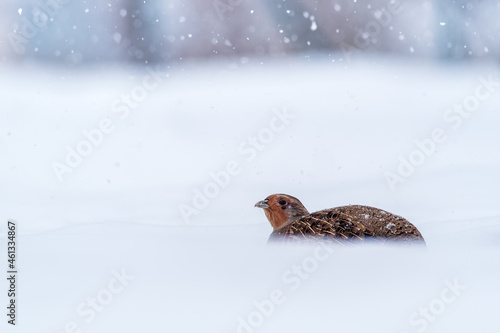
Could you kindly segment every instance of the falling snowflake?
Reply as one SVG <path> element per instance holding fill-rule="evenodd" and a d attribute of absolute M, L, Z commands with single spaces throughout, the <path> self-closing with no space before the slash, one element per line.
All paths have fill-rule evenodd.
<path fill-rule="evenodd" d="M 114 42 L 115 41 L 118 45 L 121 41 L 122 37 L 120 33 L 119 32 L 115 32 L 113 35 Z"/>

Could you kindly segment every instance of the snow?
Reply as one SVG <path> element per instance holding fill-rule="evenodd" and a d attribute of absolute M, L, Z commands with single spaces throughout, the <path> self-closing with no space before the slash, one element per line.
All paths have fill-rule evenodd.
<path fill-rule="evenodd" d="M 19 298 L 18 326 L 14 329 L 2 321 L 2 332 L 133 332 L 305 332 L 498 332 L 496 299 L 500 296 L 500 211 L 499 101 L 498 66 L 485 64 L 406 63 L 396 59 L 347 60 L 337 53 L 334 59 L 317 55 L 310 61 L 299 58 L 277 61 L 250 58 L 246 63 L 200 63 L 144 68 L 101 68 L 66 71 L 29 66 L 24 69 L 4 69 L 1 79 L 3 111 L 0 115 L 0 149 L 4 161 L 0 166 L 0 236 L 0 246 L 4 254 L 7 218 L 18 221 Z M 271 229 L 262 211 L 253 207 L 254 203 L 277 191 L 294 195 L 311 211 L 352 203 L 377 207 L 406 218 L 420 229 L 427 242 L 427 250 L 388 248 L 336 248 L 332 252 L 318 245 L 294 247 L 266 245 Z M 91 151 L 60 182 L 52 167 L 54 160 L 64 164 L 68 148 Z M 411 160 L 419 162 L 392 189 L 386 178 L 387 171 L 397 174 L 403 160 Z M 108 130 L 94 146 L 83 144 L 96 129 Z M 182 217 L 182 205 L 191 207 L 197 214 Z M 439 142 L 432 133 L 441 128 L 447 140 Z M 151 73 L 161 76 L 155 89 Z M 197 192 L 207 197 L 194 203 Z M 0 290 L 7 290 L 5 278 Z M 454 106 L 464 104 L 460 112 Z"/>
<path fill-rule="evenodd" d="M 316 21 L 312 20 L 310 29 L 313 31 L 316 31 L 317 30 L 317 26 Z"/>

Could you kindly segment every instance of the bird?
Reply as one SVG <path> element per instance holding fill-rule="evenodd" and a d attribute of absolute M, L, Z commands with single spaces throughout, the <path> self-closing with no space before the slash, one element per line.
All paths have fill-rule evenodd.
<path fill-rule="evenodd" d="M 369 206 L 355 205 L 342 206 L 310 213 L 308 211 L 298 198 L 285 194 L 271 194 L 266 199 L 256 202 L 255 207 L 262 208 L 273 229 L 269 241 L 308 241 L 325 240 L 342 244 L 356 244 L 360 242 L 375 241 L 382 243 L 399 243 L 425 245 L 425 241 L 421 233 L 414 225 L 404 218 L 381 209 Z"/>

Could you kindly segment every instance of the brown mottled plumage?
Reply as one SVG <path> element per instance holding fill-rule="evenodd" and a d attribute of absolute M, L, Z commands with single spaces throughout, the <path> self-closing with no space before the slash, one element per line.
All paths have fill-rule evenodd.
<path fill-rule="evenodd" d="M 343 206 L 311 213 L 307 210 L 297 198 L 284 194 L 274 194 L 269 196 L 264 200 L 257 202 L 255 206 L 263 209 L 274 230 L 270 236 L 270 240 L 278 239 L 291 240 L 323 239 L 343 243 L 349 243 L 369 240 L 374 240 L 384 243 L 388 241 L 401 241 L 425 244 L 423 237 L 416 227 L 404 218 L 373 207 L 357 205 Z"/>

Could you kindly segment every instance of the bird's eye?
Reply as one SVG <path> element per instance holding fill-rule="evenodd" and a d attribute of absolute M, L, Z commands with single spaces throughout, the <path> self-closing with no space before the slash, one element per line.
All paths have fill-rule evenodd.
<path fill-rule="evenodd" d="M 279 204 L 283 206 L 284 205 L 286 205 L 286 201 L 282 199 L 281 198 L 278 202 Z"/>

